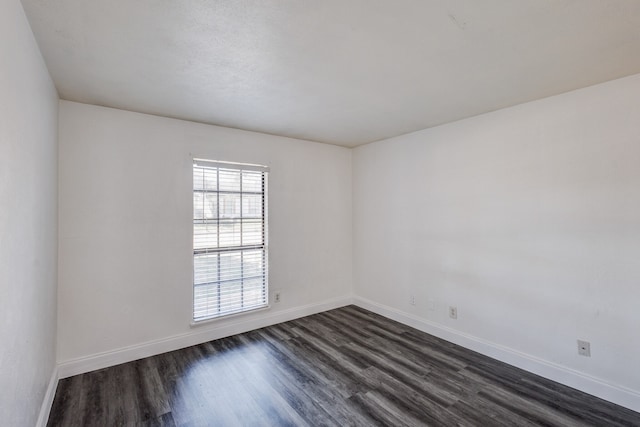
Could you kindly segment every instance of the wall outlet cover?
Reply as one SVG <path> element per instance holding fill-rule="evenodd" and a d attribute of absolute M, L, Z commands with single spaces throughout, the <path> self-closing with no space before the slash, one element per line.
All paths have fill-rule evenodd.
<path fill-rule="evenodd" d="M 589 357 L 591 356 L 590 351 L 590 342 L 582 340 L 577 340 L 578 348 L 578 354 L 582 356 Z"/>
<path fill-rule="evenodd" d="M 457 307 L 451 306 L 449 308 L 449 317 L 453 319 L 457 319 Z"/>

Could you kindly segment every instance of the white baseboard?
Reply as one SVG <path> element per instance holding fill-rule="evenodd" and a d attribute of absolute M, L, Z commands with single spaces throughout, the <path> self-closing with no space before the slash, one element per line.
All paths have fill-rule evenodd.
<path fill-rule="evenodd" d="M 265 315 L 247 320 L 240 317 L 234 323 L 226 323 L 219 327 L 204 327 L 188 333 L 97 354 L 60 363 L 53 374 L 43 402 L 37 426 L 46 425 L 54 396 L 58 379 L 64 378 L 191 346 L 306 316 L 352 304 L 438 337 L 498 360 L 633 410 L 640 412 L 640 392 L 626 388 L 566 367 L 515 350 L 456 330 L 373 301 L 361 297 L 346 296 L 322 302 L 275 312 L 266 312 Z"/>
<path fill-rule="evenodd" d="M 55 366 L 42 402 L 41 407 L 38 418 L 36 423 L 36 427 L 45 427 L 48 421 L 49 416 L 55 395 L 57 387 L 59 377 L 58 376 L 58 368 Z"/>
<path fill-rule="evenodd" d="M 62 362 L 58 366 L 57 374 L 60 379 L 64 378 L 167 352 L 187 347 L 276 324 L 340 307 L 354 303 L 351 295 L 280 311 L 265 311 L 263 315 L 249 319 L 239 316 L 231 323 L 226 322 L 217 328 L 214 323 L 195 328 L 191 332 L 122 348 Z"/>
<path fill-rule="evenodd" d="M 441 325 L 367 299 L 355 296 L 354 304 L 360 307 L 461 346 L 549 379 L 630 409 L 640 412 L 640 391 L 629 389 L 586 374 L 509 348 Z"/>

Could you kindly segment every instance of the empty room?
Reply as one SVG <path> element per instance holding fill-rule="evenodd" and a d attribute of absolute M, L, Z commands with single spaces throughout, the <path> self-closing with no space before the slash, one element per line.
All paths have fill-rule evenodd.
<path fill-rule="evenodd" d="M 633 0 L 357 0 L 337 1 L 1 0 L 0 11 L 0 426 L 640 426 L 640 2 Z"/>

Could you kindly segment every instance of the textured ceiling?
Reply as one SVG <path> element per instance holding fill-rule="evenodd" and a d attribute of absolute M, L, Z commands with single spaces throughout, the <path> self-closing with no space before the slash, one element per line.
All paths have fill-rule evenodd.
<path fill-rule="evenodd" d="M 359 145 L 640 72 L 640 0 L 335 0 L 310 1 L 298 0 L 21 0 L 60 95 L 63 99 L 347 146 Z"/>

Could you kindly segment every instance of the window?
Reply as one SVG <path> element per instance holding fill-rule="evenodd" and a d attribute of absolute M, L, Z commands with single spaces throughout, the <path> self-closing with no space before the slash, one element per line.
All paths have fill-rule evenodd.
<path fill-rule="evenodd" d="M 268 302 L 267 251 L 267 180 L 268 168 L 263 166 L 218 162 L 194 159 L 193 168 L 193 253 L 194 257 L 193 304 L 193 318 L 195 322 L 266 307 Z"/>

